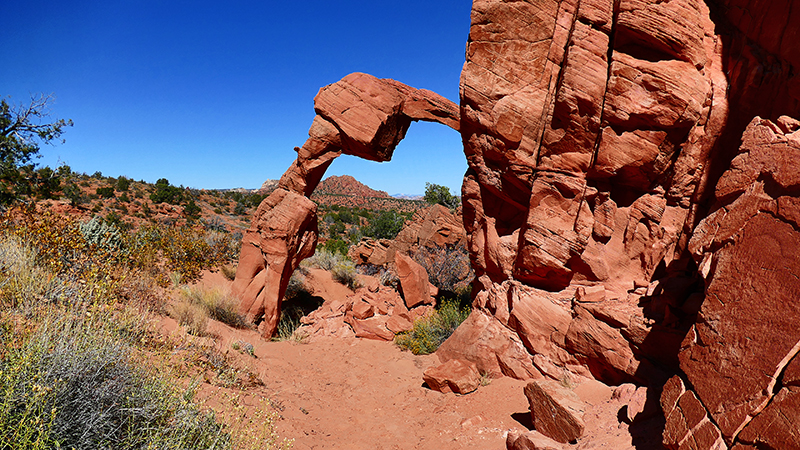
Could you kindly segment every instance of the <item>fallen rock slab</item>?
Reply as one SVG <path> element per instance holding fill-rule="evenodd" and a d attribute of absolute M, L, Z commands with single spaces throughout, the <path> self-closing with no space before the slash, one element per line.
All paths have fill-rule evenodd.
<path fill-rule="evenodd" d="M 454 359 L 440 365 L 430 368 L 424 372 L 423 379 L 431 389 L 444 393 L 453 392 L 459 394 L 466 394 L 475 391 L 480 385 L 480 374 L 475 364 L 471 362 L 458 359 Z"/>
<path fill-rule="evenodd" d="M 536 430 L 548 437 L 560 443 L 569 443 L 577 440 L 583 433 L 585 427 L 583 419 L 584 409 L 584 404 L 575 393 L 556 382 L 547 380 L 538 380 L 530 382 L 525 388 L 524 392 L 529 402 L 533 424 Z"/>
<path fill-rule="evenodd" d="M 535 430 L 524 433 L 515 430 L 508 433 L 506 444 L 507 450 L 562 450 L 566 447 Z"/>

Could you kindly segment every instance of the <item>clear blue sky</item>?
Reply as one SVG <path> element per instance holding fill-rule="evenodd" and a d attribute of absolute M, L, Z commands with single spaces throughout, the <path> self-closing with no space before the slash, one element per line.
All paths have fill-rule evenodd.
<path fill-rule="evenodd" d="M 414 87 L 430 89 L 456 102 L 469 24 L 471 0 L 337 1 L 164 1 L 142 0 L 57 2 L 38 0 L 1 3 L 0 7 L 0 95 L 14 102 L 26 102 L 33 93 L 54 93 L 57 99 L 52 108 L 54 117 L 72 119 L 76 125 L 65 132 L 66 144 L 43 147 L 39 163 L 55 167 L 62 161 L 77 171 L 115 176 L 123 175 L 152 182 L 165 176 L 174 184 L 203 188 L 259 187 L 264 180 L 279 178 L 294 158 L 293 147 L 303 145 L 313 117 L 313 98 L 320 87 L 337 81 L 350 72 L 366 72 L 381 78 L 393 78 Z M 438 124 L 414 123 L 390 163 L 374 163 L 343 155 L 329 168 L 328 175 L 349 174 L 376 189 L 394 193 L 423 193 L 425 181 L 443 184 L 460 193 L 461 179 L 467 167 L 458 133 Z"/>

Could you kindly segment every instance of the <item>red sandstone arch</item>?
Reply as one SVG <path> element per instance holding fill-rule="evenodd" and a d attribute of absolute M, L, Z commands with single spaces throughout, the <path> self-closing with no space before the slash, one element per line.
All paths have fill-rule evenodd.
<path fill-rule="evenodd" d="M 264 337 L 270 338 L 275 332 L 280 315 L 281 302 L 291 275 L 301 261 L 313 254 L 317 240 L 317 226 L 316 205 L 309 198 L 332 161 L 343 153 L 375 161 L 389 161 L 397 145 L 404 137 L 411 123 L 420 120 L 441 123 L 459 131 L 459 110 L 456 104 L 431 91 L 415 89 L 390 79 L 380 79 L 364 73 L 352 73 L 336 83 L 323 87 L 315 98 L 315 110 L 317 114 L 309 130 L 309 138 L 302 147 L 295 149 L 299 156 L 282 177 L 278 188 L 259 206 L 243 239 L 239 265 L 233 287 L 234 294 L 241 300 L 240 311 L 251 321 L 259 323 L 259 330 Z"/>

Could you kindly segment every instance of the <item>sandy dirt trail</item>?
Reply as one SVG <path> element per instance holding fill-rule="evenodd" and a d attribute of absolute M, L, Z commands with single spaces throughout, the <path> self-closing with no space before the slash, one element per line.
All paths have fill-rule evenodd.
<path fill-rule="evenodd" d="M 204 339 L 259 377 L 264 386 L 253 386 L 244 390 L 220 388 L 203 382 L 198 395 L 217 411 L 231 411 L 235 405 L 243 405 L 245 409 L 255 408 L 269 400 L 268 408 L 279 415 L 275 423 L 279 436 L 294 439 L 293 449 L 405 449 L 447 450 L 452 449 L 503 450 L 509 430 L 526 431 L 532 427 L 528 402 L 523 392 L 526 382 L 506 377 L 494 380 L 469 395 L 443 394 L 423 386 L 422 373 L 429 367 L 440 364 L 435 355 L 420 356 L 400 350 L 394 343 L 355 338 L 318 337 L 301 342 L 264 340 L 253 330 L 235 329 L 211 320 L 208 331 L 213 337 Z M 628 426 L 616 418 L 624 405 L 612 398 L 613 388 L 588 380 L 574 389 L 586 406 L 586 431 L 574 449 L 643 449 L 661 448 L 659 428 L 645 427 L 633 441 Z M 240 341 L 253 344 L 254 357 L 233 350 L 233 344 Z M 221 276 L 212 274 L 204 278 L 203 284 L 217 287 L 226 285 Z M 171 323 L 164 332 L 180 332 L 174 320 L 166 318 Z"/>

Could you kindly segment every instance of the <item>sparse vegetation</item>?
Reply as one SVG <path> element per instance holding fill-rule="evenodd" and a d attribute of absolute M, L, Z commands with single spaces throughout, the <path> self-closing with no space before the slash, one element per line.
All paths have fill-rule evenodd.
<path fill-rule="evenodd" d="M 191 382 L 188 389 L 179 389 L 175 381 L 213 370 L 210 382 L 230 389 L 258 384 L 257 375 L 236 366 L 227 356 L 213 349 L 180 342 L 158 334 L 151 325 L 151 312 L 164 306 L 165 298 L 148 272 L 131 266 L 139 259 L 114 248 L 130 249 L 131 234 L 118 231 L 98 219 L 81 224 L 63 216 L 47 213 L 9 211 L 0 225 L 0 449 L 69 448 L 81 449 L 202 448 L 206 449 L 259 448 L 285 448 L 271 427 L 274 416 L 261 407 L 254 415 L 237 408 L 233 414 L 218 415 L 193 400 L 199 381 Z M 202 317 L 208 317 L 210 311 L 228 310 L 214 294 L 190 292 L 189 304 L 202 303 Z M 113 245 L 106 245 L 109 235 L 124 236 Z M 155 258 L 162 258 L 162 248 L 156 247 Z M 255 354 L 243 344 L 243 352 Z"/>
<path fill-rule="evenodd" d="M 439 303 L 438 307 L 433 313 L 414 322 L 412 330 L 397 335 L 394 342 L 403 349 L 408 350 L 415 354 L 429 354 L 434 352 L 455 330 L 470 314 L 470 307 L 460 307 L 458 303 L 452 300 L 444 300 Z"/>

